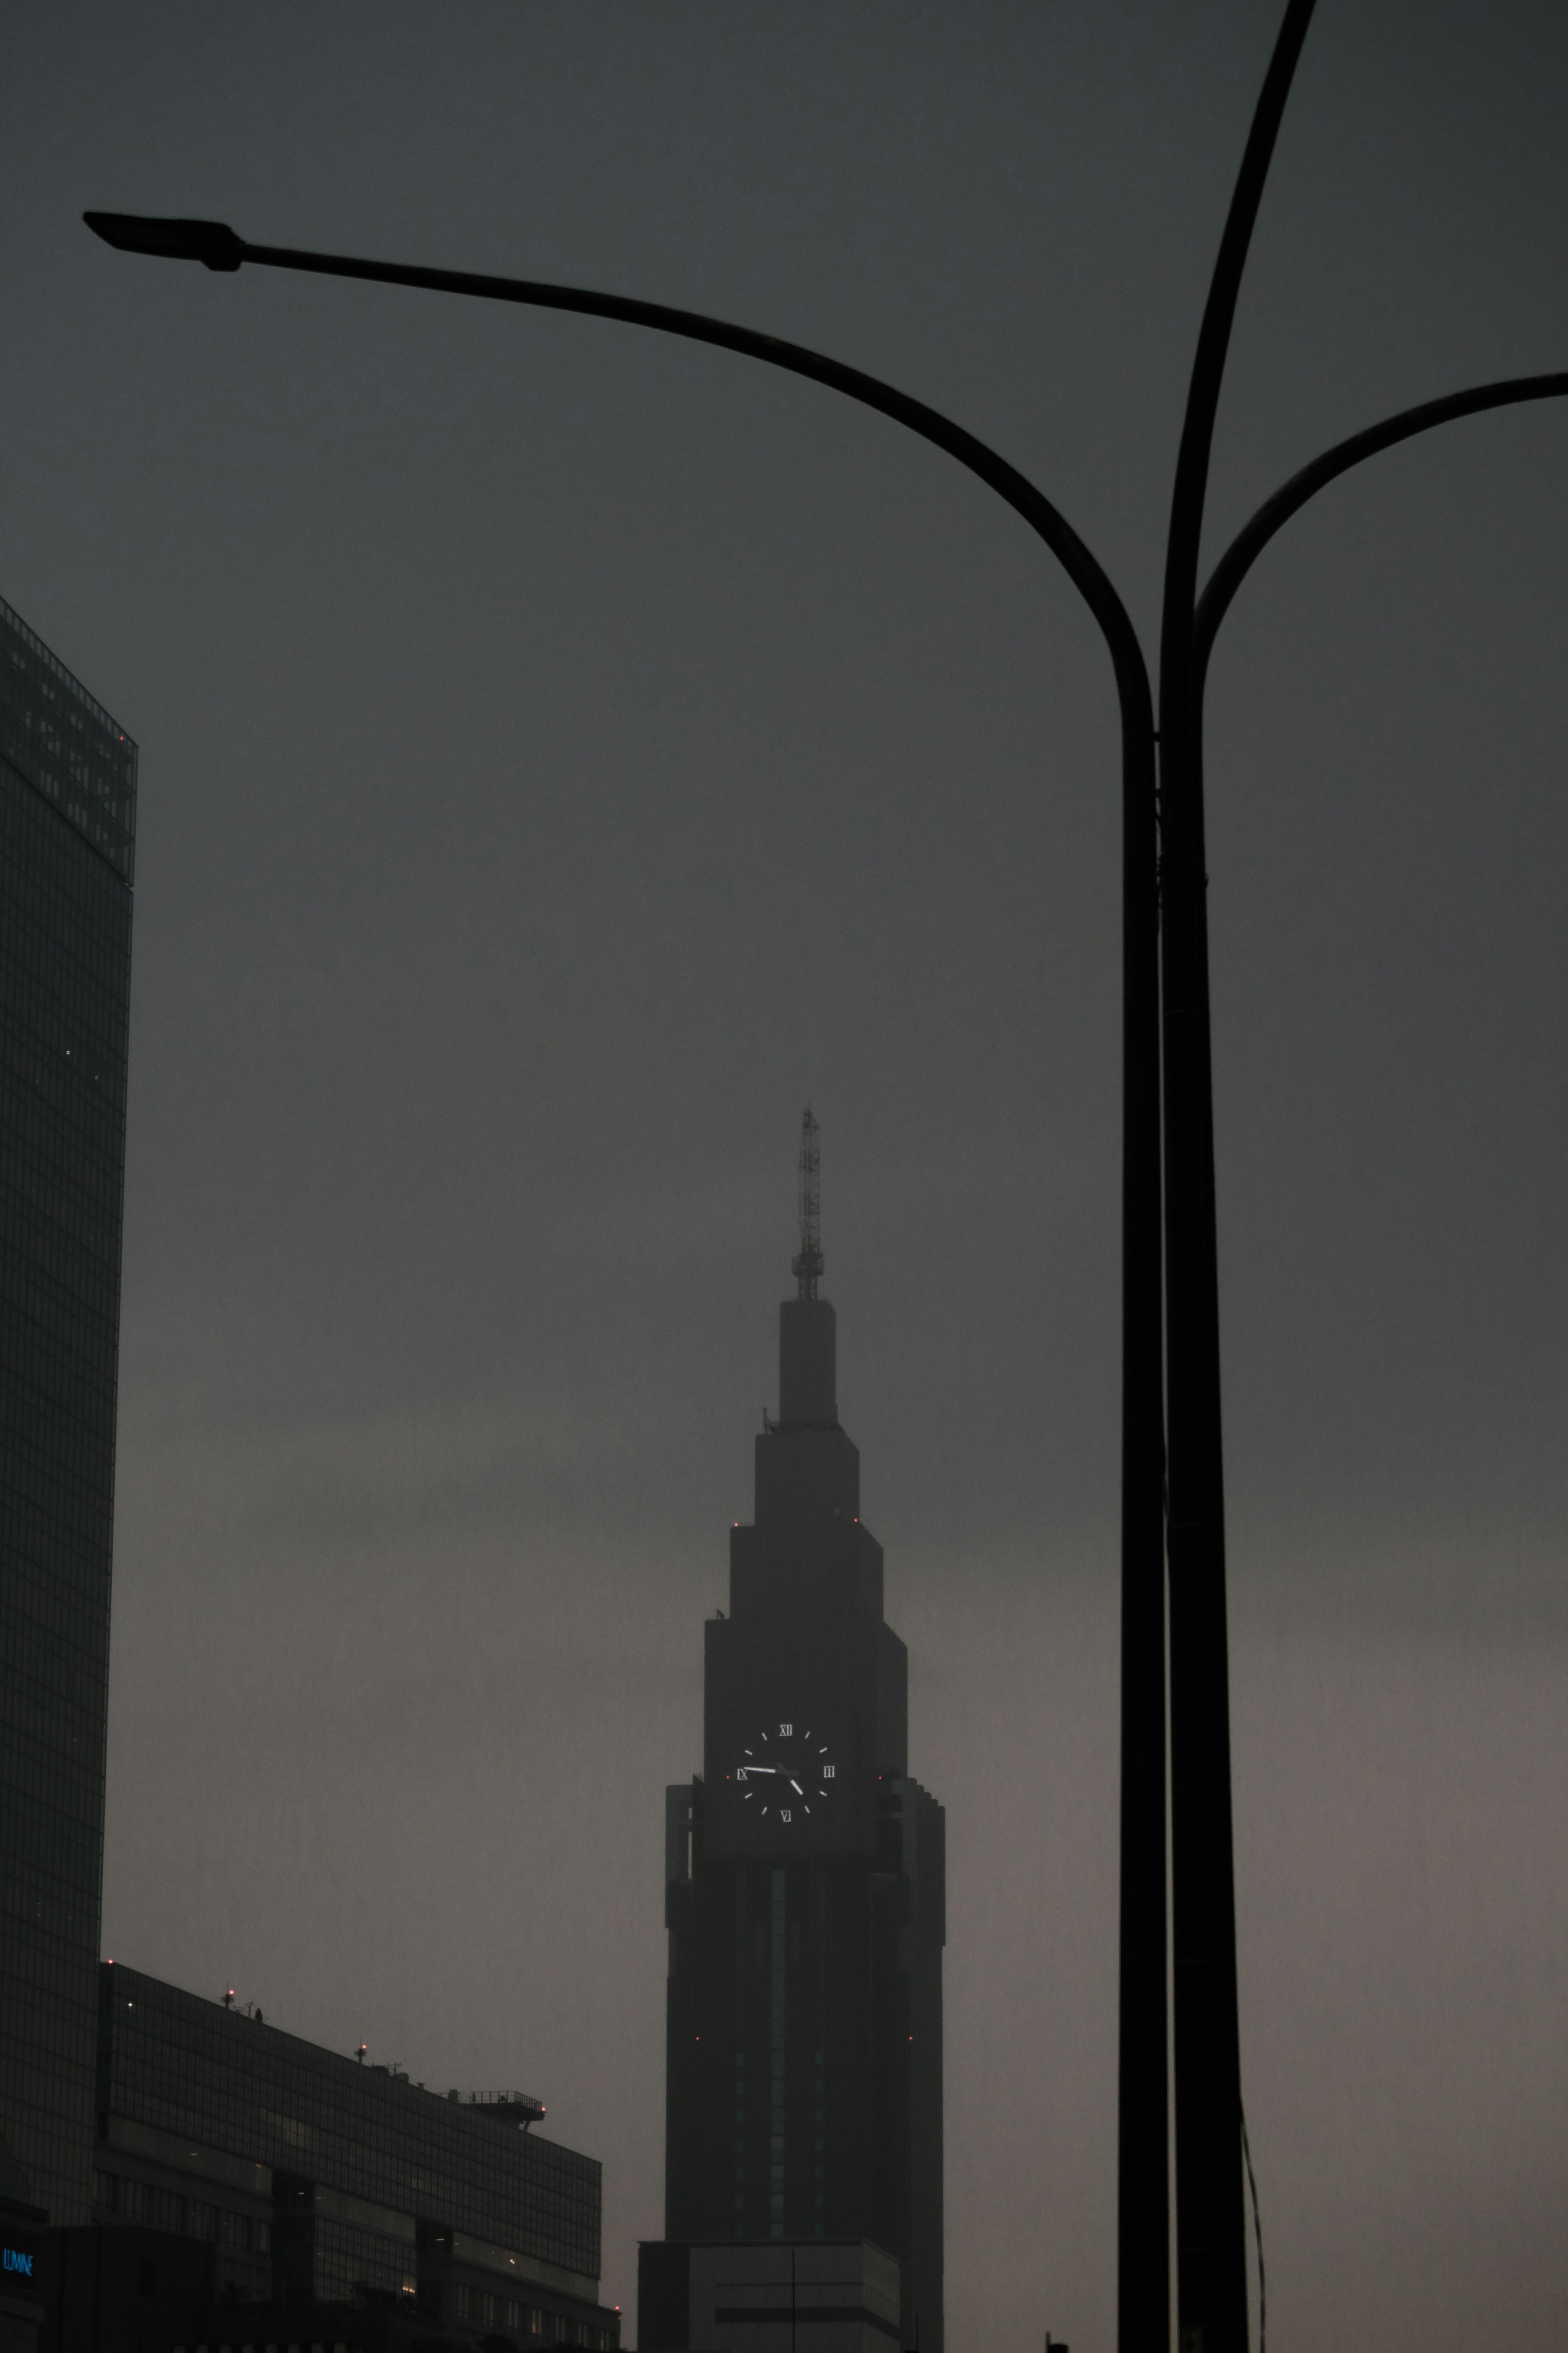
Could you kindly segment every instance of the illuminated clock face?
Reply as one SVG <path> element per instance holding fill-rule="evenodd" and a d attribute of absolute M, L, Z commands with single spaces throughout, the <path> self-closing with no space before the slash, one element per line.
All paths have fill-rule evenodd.
<path fill-rule="evenodd" d="M 827 1741 L 805 1720 L 781 1719 L 759 1729 L 742 1748 L 731 1776 L 742 1803 L 755 1819 L 787 1829 L 802 1824 L 833 1798 L 837 1779 L 837 1767 Z"/>

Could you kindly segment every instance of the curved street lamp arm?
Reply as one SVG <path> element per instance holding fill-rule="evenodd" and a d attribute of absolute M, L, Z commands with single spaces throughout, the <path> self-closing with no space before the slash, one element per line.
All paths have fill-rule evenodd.
<path fill-rule="evenodd" d="M 897 421 L 944 451 L 994 489 L 1046 542 L 1088 604 L 1106 639 L 1121 684 L 1149 700 L 1147 674 L 1132 623 L 1107 574 L 1067 520 L 1021 472 L 972 434 L 934 409 L 865 372 L 793 343 L 703 314 L 639 299 L 546 282 L 399 264 L 248 243 L 223 223 L 158 219 L 94 211 L 82 216 L 93 232 L 119 249 L 203 261 L 210 269 L 235 270 L 245 263 L 468 296 L 602 318 L 654 329 L 760 360 L 831 388 Z"/>
<path fill-rule="evenodd" d="M 1275 534 L 1318 491 L 1364 459 L 1442 424 L 1491 409 L 1568 395 L 1568 372 L 1504 380 L 1470 388 L 1400 412 L 1331 448 L 1287 480 L 1251 517 L 1216 564 L 1197 602 L 1193 630 L 1193 668 L 1195 695 L 1200 705 L 1209 661 L 1219 628 L 1246 575 Z"/>
<path fill-rule="evenodd" d="M 1245 147 L 1212 278 L 1194 357 L 1174 479 L 1167 544 L 1162 638 L 1162 736 L 1165 736 L 1167 697 L 1173 694 L 1179 711 L 1183 697 L 1214 427 L 1240 283 L 1282 117 L 1316 0 L 1289 0 Z"/>

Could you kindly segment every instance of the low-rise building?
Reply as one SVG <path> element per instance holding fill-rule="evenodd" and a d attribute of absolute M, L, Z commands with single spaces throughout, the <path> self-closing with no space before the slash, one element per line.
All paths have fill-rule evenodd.
<path fill-rule="evenodd" d="M 439 2322 L 535 2346 L 572 2346 L 606 2353 L 618 2345 L 619 2315 L 599 2305 L 601 2165 L 531 2130 L 545 2112 L 523 2094 L 437 2093 L 395 2072 L 302 2041 L 250 2012 L 189 1993 L 113 1962 L 100 1968 L 97 2130 L 93 2185 L 95 2220 L 183 2233 L 212 2244 L 218 2296 L 251 2304 L 330 2305 L 391 2296 Z"/>
<path fill-rule="evenodd" d="M 894 2353 L 900 2345 L 900 2268 L 896 2258 L 868 2242 L 813 2240 L 796 2242 L 730 2241 L 704 2243 L 647 2241 L 638 2247 L 638 2345 L 642 2353 Z"/>

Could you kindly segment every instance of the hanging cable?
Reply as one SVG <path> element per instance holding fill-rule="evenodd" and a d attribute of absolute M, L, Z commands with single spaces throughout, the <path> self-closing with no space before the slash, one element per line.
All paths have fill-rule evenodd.
<path fill-rule="evenodd" d="M 1241 2110 L 1241 2131 L 1244 2158 L 1252 2206 L 1258 2278 L 1259 2310 L 1258 2353 L 1266 2353 L 1266 2289 L 1263 2244 L 1257 2188 L 1243 2104 Z"/>

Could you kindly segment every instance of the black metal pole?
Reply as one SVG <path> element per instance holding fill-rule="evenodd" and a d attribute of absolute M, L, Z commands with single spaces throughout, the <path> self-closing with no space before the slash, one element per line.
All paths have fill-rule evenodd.
<path fill-rule="evenodd" d="M 1162 623 L 1160 704 L 1169 1504 L 1171 1747 L 1178 2346 L 1181 2353 L 1245 2353 L 1247 2338 L 1245 2220 L 1239 2137 L 1240 2092 L 1205 831 L 1193 658 L 1197 569 L 1214 425 L 1242 271 L 1291 80 L 1312 14 L 1313 0 L 1289 0 L 1252 122 L 1215 267 L 1194 364 L 1173 493 Z"/>
<path fill-rule="evenodd" d="M 1130 676 L 1121 688 L 1123 771 L 1123 1113 L 1121 1725 L 1118 2149 L 1118 2341 L 1120 2353 L 1170 2353 L 1170 2253 L 1164 1424 L 1163 1366 L 1158 869 L 1153 854 L 1154 748 L 1147 685 Z"/>
<path fill-rule="evenodd" d="M 1164 1557 L 1159 965 L 1152 702 L 1147 670 L 1131 619 L 1105 571 L 1055 507 L 1015 468 L 940 413 L 867 374 L 809 350 L 722 321 L 634 299 L 542 283 L 251 245 L 224 224 L 89 212 L 86 223 L 117 249 L 198 261 L 220 272 L 257 264 L 575 312 L 660 330 L 766 362 L 827 386 L 887 416 L 947 452 L 999 494 L 1042 538 L 1089 604 L 1111 656 L 1121 723 L 1123 829 L 1123 1004 L 1121 1873 L 1119 2142 L 1119 2339 L 1122 2353 L 1167 2353 L 1169 2336 Z"/>

